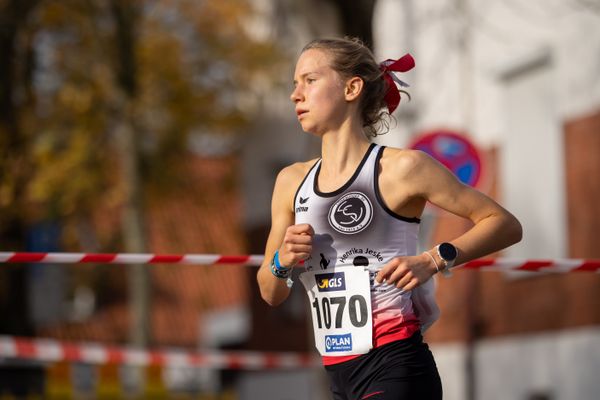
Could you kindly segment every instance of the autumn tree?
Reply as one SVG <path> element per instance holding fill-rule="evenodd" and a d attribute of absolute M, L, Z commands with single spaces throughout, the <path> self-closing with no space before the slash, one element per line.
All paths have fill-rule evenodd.
<path fill-rule="evenodd" d="M 63 245 L 72 250 L 86 246 L 81 243 L 97 243 L 97 248 L 83 250 L 143 251 L 143 197 L 149 191 L 156 194 L 186 183 L 179 169 L 190 133 L 199 131 L 225 135 L 239 135 L 253 109 L 250 93 L 256 83 L 270 84 L 272 73 L 281 57 L 274 45 L 257 39 L 249 28 L 248 19 L 254 12 L 247 0 L 194 1 L 190 0 L 37 0 L 0 1 L 2 9 L 0 47 L 2 57 L 0 111 L 2 179 L 0 183 L 0 237 L 13 248 L 22 248 L 23 234 L 34 221 L 57 220 L 64 226 Z M 86 229 L 93 214 L 102 209 L 118 211 L 122 225 L 120 239 L 107 242 L 93 236 L 94 229 Z M 3 316 L 16 298 L 5 298 L 0 300 Z M 13 318 L 22 320 L 22 313 Z"/>

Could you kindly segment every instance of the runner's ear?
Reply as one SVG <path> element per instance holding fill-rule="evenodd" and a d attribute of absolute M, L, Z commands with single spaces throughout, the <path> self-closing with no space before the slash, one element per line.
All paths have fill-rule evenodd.
<path fill-rule="evenodd" d="M 352 77 L 346 81 L 345 92 L 345 97 L 346 101 L 353 101 L 357 99 L 362 91 L 364 84 L 363 80 L 359 77 Z"/>

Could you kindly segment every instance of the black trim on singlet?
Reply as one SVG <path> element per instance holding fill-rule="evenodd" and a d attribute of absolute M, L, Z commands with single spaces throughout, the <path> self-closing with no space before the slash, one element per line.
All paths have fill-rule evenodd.
<path fill-rule="evenodd" d="M 297 189 L 294 196 L 293 203 L 293 208 L 295 211 L 297 197 L 301 188 L 305 182 L 307 178 L 310 174 L 311 172 L 319 162 L 321 159 L 319 158 L 310 168 L 304 177 Z"/>
<path fill-rule="evenodd" d="M 413 223 L 420 223 L 420 218 L 416 217 L 405 217 L 400 215 L 396 213 L 387 206 L 384 201 L 380 191 L 379 184 L 380 160 L 383 154 L 385 146 L 381 146 L 378 153 L 376 157 L 374 172 L 374 189 L 377 201 L 382 208 L 391 216 L 395 218 L 406 222 Z"/>
<path fill-rule="evenodd" d="M 351 177 L 343 186 L 331 192 L 321 192 L 318 188 L 317 183 L 321 165 L 317 169 L 314 178 L 313 189 L 316 194 L 321 197 L 332 197 L 336 196 L 340 194 L 344 191 L 352 184 L 359 174 L 367 160 L 373 149 L 376 145 L 373 143 L 371 143 L 363 158 L 360 163 Z"/>

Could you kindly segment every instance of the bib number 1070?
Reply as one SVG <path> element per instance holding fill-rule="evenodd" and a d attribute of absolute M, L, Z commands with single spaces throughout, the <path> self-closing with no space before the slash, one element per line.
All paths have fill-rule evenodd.
<path fill-rule="evenodd" d="M 336 297 L 324 297 L 320 299 L 317 296 L 312 303 L 312 306 L 316 312 L 318 329 L 322 329 L 324 324 L 326 329 L 330 329 L 332 324 L 332 306 L 337 306 L 335 313 L 335 328 L 342 328 L 343 313 L 346 307 L 346 303 L 348 303 L 348 310 L 350 321 L 354 327 L 362 327 L 368 322 L 367 305 L 365 298 L 360 295 L 353 295 L 347 300 L 344 296 Z"/>

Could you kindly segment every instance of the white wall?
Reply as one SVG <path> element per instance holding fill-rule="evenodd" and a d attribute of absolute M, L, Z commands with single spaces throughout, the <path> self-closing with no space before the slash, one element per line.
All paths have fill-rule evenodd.
<path fill-rule="evenodd" d="M 576 0 L 533 0 L 525 2 L 516 0 L 443 0 L 420 2 L 413 0 L 378 0 L 374 23 L 376 53 L 380 58 L 397 57 L 409 51 L 416 57 L 416 68 L 407 77 L 411 84 L 412 110 L 406 118 L 400 111 L 395 114 L 404 129 L 395 130 L 391 137 L 379 140 L 387 144 L 402 146 L 416 133 L 439 128 L 448 128 L 465 132 L 482 148 L 496 146 L 499 150 L 501 164 L 499 176 L 502 197 L 499 201 L 520 218 L 524 226 L 524 241 L 507 251 L 507 256 L 530 258 L 558 258 L 567 256 L 563 131 L 564 122 L 600 108 L 600 8 L 584 7 L 585 2 Z"/>
<path fill-rule="evenodd" d="M 527 400 L 535 393 L 548 395 L 550 400 L 596 400 L 600 391 L 600 327 L 590 327 L 543 334 L 519 335 L 496 339 L 490 339 L 478 342 L 475 348 L 476 399 L 495 400 Z M 445 400 L 465 400 L 465 378 L 464 371 L 465 347 L 458 345 L 431 345 L 442 380 Z"/>
<path fill-rule="evenodd" d="M 466 347 L 462 344 L 457 344 L 433 345 L 429 345 L 434 356 L 438 371 L 442 381 L 443 393 L 444 400 L 463 400 L 467 398 L 466 392 L 464 364 L 465 366 Z"/>
<path fill-rule="evenodd" d="M 555 66 L 549 53 L 543 52 L 514 62 L 510 69 L 506 71 L 503 81 L 503 106 L 502 110 L 504 115 L 503 134 L 501 139 L 500 162 L 501 189 L 504 205 L 519 218 L 523 226 L 524 236 L 521 242 L 505 251 L 505 256 L 521 258 L 564 258 L 568 257 L 565 185 L 564 140 L 561 123 L 556 110 L 556 99 L 553 87 L 555 79 Z"/>
<path fill-rule="evenodd" d="M 241 375 L 239 386 L 239 399 L 242 400 L 313 400 L 325 400 L 330 398 L 328 391 L 328 385 L 323 368 L 319 370 L 300 370 L 284 371 L 262 372 L 247 372 Z"/>

